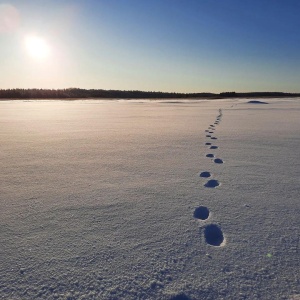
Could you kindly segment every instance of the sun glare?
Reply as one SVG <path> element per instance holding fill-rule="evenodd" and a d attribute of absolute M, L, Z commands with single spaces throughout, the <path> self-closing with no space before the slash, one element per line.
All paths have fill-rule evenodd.
<path fill-rule="evenodd" d="M 34 58 L 39 59 L 43 59 L 47 58 L 50 54 L 50 48 L 46 41 L 42 38 L 35 36 L 29 36 L 25 38 L 25 43 L 26 49 L 29 55 Z"/>

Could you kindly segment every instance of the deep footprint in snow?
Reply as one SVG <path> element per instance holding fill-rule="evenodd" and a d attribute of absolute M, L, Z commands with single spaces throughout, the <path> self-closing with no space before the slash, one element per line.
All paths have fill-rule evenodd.
<path fill-rule="evenodd" d="M 205 145 L 212 145 L 210 144 L 212 143 L 209 142 L 205 143 Z"/>
<path fill-rule="evenodd" d="M 216 140 L 218 138 L 216 137 L 211 137 L 211 139 Z"/>
<path fill-rule="evenodd" d="M 205 226 L 204 234 L 206 242 L 210 245 L 215 246 L 221 246 L 224 240 L 224 237 L 221 229 L 218 225 L 212 224 Z"/>
<path fill-rule="evenodd" d="M 206 137 L 211 137 L 211 135 L 206 135 Z"/>
<path fill-rule="evenodd" d="M 207 171 L 202 172 L 200 173 L 200 177 L 207 178 L 211 177 L 211 173 Z"/>
<path fill-rule="evenodd" d="M 206 157 L 213 158 L 214 156 L 214 154 L 206 154 Z"/>
<path fill-rule="evenodd" d="M 215 158 L 217 159 L 214 159 L 214 162 L 218 164 L 223 164 L 223 160 L 219 158 Z"/>
<path fill-rule="evenodd" d="M 208 188 L 214 188 L 219 186 L 220 184 L 218 180 L 216 180 L 212 179 L 208 181 L 204 186 Z"/>
<path fill-rule="evenodd" d="M 210 149 L 218 149 L 218 146 L 211 146 Z"/>
<path fill-rule="evenodd" d="M 201 206 L 197 208 L 196 208 L 194 212 L 194 218 L 202 220 L 206 220 L 209 216 L 209 211 L 207 207 Z"/>

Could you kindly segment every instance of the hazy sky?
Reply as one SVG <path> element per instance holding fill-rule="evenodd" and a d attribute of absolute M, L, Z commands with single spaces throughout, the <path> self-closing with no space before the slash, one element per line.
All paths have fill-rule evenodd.
<path fill-rule="evenodd" d="M 21 0 L 0 2 L 0 88 L 66 88 L 70 87 L 184 92 L 267 91 L 300 92 L 300 0 L 123 0 L 71 0 Z"/>

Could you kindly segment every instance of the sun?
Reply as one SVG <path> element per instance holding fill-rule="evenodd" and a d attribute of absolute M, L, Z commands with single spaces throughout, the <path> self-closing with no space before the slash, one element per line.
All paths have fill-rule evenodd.
<path fill-rule="evenodd" d="M 25 39 L 25 46 L 27 51 L 30 56 L 36 59 L 44 59 L 50 56 L 50 47 L 46 41 L 46 40 L 40 37 L 36 36 L 27 36 Z"/>

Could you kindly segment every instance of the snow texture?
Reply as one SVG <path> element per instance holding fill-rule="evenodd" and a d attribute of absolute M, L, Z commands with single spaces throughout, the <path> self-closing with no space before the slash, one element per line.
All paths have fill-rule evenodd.
<path fill-rule="evenodd" d="M 145 100 L 9 101 L 0 101 L 0 148 L 1 158 L 0 191 L 1 237 L 0 260 L 0 299 L 20 300 L 35 299 L 186 299 L 297 299 L 300 294 L 300 249 L 299 245 L 300 205 L 300 169 L 299 160 L 300 138 L 300 99 L 268 99 L 268 105 L 254 105 L 244 99 L 151 101 Z M 208 180 L 222 183 L 216 188 L 205 188 Z M 205 156 L 211 152 L 225 163 L 221 164 Z M 209 172 L 210 178 L 198 176 L 202 172 Z M 213 133 L 213 137 L 206 137 L 205 129 Z"/>

